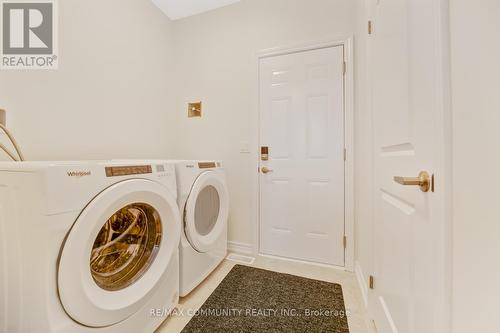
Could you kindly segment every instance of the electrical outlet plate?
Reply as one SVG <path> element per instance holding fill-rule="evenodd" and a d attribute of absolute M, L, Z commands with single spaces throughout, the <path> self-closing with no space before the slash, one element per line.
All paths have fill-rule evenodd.
<path fill-rule="evenodd" d="M 0 109 L 0 123 L 5 126 L 6 126 L 6 111 L 2 109 Z"/>
<path fill-rule="evenodd" d="M 240 144 L 240 153 L 245 154 L 251 153 L 250 152 L 250 146 L 248 141 L 241 141 Z"/>

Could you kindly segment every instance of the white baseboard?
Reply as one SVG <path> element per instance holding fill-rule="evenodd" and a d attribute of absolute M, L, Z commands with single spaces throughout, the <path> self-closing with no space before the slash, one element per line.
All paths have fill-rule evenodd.
<path fill-rule="evenodd" d="M 239 263 L 239 264 L 248 265 L 252 265 L 254 262 L 255 261 L 255 257 L 246 256 L 241 254 L 234 253 L 230 253 L 226 258 L 226 260 L 227 260 Z"/>
<path fill-rule="evenodd" d="M 365 280 L 362 268 L 358 261 L 356 261 L 355 266 L 355 273 L 362 295 L 365 306 L 366 308 L 368 305 L 368 285 L 366 280 Z"/>
<path fill-rule="evenodd" d="M 253 246 L 250 244 L 232 241 L 228 241 L 228 251 L 230 252 L 248 255 L 253 255 Z"/>

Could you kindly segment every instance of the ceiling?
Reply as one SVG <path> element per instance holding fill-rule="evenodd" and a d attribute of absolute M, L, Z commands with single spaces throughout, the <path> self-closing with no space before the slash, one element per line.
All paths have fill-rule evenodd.
<path fill-rule="evenodd" d="M 234 3 L 241 1 L 239 0 L 152 0 L 154 4 L 162 10 L 171 20 L 175 20 L 198 14 L 208 11 Z"/>

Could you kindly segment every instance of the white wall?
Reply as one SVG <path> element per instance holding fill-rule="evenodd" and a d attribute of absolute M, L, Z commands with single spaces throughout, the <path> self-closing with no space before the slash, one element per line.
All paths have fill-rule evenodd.
<path fill-rule="evenodd" d="M 453 127 L 453 165 L 454 203 L 453 234 L 453 333 L 481 332 L 486 333 L 500 332 L 500 212 L 498 208 L 500 204 L 500 149 L 500 39 L 498 35 L 500 28 L 500 2 L 496 0 L 473 1 L 467 0 L 452 0 L 451 5 L 451 32 Z"/>
<path fill-rule="evenodd" d="M 211 12 L 174 22 L 174 38 L 177 97 L 173 111 L 177 114 L 178 138 L 176 157 L 219 159 L 224 160 L 227 168 L 231 201 L 231 218 L 229 232 L 229 240 L 253 245 L 254 239 L 255 208 L 252 203 L 252 191 L 256 185 L 257 167 L 254 162 L 257 144 L 257 130 L 256 123 L 258 110 L 257 97 L 257 52 L 265 49 L 321 40 L 333 40 L 353 34 L 356 30 L 357 1 L 347 0 L 244 0 L 240 3 Z M 186 102 L 203 100 L 203 116 L 200 120 L 186 117 Z M 359 103 L 355 120 L 361 124 L 361 132 L 367 127 L 365 118 L 360 109 L 364 104 Z M 249 142 L 252 149 L 251 154 L 240 154 L 241 142 Z M 364 145 L 365 136 L 356 136 L 356 144 Z M 358 155 L 363 154 L 360 148 L 357 155 L 364 163 L 367 159 Z M 359 186 L 358 190 L 365 191 Z M 356 170 L 361 173 L 362 168 Z"/>
<path fill-rule="evenodd" d="M 81 159 L 163 157 L 168 156 L 174 144 L 169 103 L 172 95 L 171 54 L 171 22 L 148 0 L 65 0 L 59 2 L 59 48 L 60 58 L 59 69 L 54 71 L 0 71 L 0 108 L 7 109 L 8 127 L 14 132 L 28 159 Z"/>

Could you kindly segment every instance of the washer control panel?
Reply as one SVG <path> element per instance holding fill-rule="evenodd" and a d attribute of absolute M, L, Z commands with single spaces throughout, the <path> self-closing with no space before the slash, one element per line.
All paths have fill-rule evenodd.
<path fill-rule="evenodd" d="M 150 165 L 139 165 L 135 166 L 117 166 L 105 167 L 106 176 L 109 177 L 114 177 L 132 175 L 150 174 L 154 171 L 152 171 L 152 166 Z"/>

